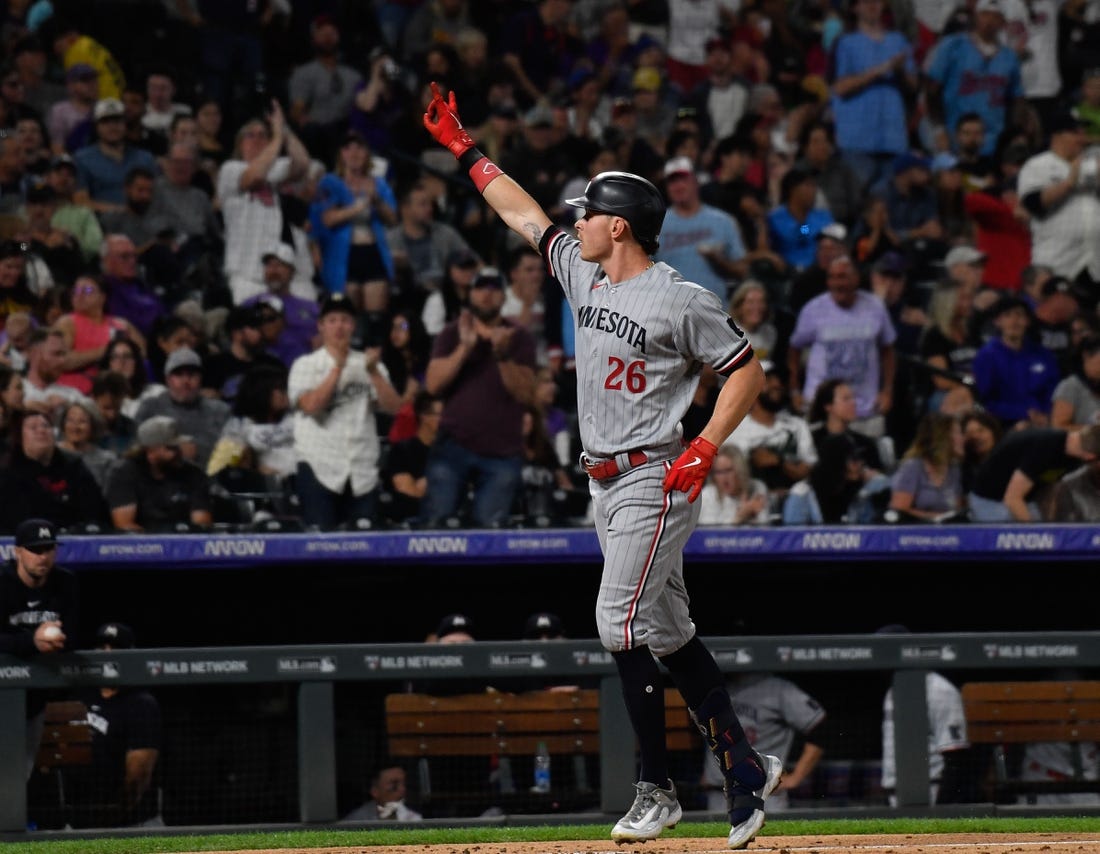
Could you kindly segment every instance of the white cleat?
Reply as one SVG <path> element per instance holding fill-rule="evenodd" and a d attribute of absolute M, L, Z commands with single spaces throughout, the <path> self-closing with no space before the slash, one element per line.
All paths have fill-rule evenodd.
<path fill-rule="evenodd" d="M 617 843 L 632 842 L 642 842 L 658 838 L 665 828 L 675 827 L 682 817 L 682 810 L 677 798 L 675 787 L 670 780 L 668 789 L 663 789 L 653 783 L 642 781 L 635 784 L 637 794 L 633 804 L 626 814 L 615 825 L 611 833 L 611 839 Z"/>
<path fill-rule="evenodd" d="M 728 848 L 735 850 L 746 848 L 765 823 L 765 810 L 760 808 L 752 811 L 748 818 L 731 828 L 728 838 Z M 782 778 L 783 764 L 779 758 L 772 755 L 762 755 L 766 774 L 766 779 L 763 787 L 753 793 L 757 797 L 763 802 L 775 789 L 779 784 Z"/>

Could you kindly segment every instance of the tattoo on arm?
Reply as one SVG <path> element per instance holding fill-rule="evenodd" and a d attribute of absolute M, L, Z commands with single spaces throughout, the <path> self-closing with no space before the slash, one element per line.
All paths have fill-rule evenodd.
<path fill-rule="evenodd" d="M 522 232 L 527 238 L 528 242 L 537 248 L 539 246 L 543 233 L 543 229 L 537 224 L 529 221 L 522 224 Z"/>

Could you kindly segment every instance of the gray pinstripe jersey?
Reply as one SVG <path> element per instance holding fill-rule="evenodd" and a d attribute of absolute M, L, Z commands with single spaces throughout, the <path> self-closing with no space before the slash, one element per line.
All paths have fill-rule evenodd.
<path fill-rule="evenodd" d="M 753 351 L 716 296 L 700 286 L 685 281 L 674 269 L 659 261 L 634 278 L 611 286 L 599 265 L 581 259 L 579 241 L 557 228 L 543 238 L 544 255 L 551 274 L 560 282 L 571 308 L 576 330 L 576 349 L 579 425 L 583 449 L 594 457 L 610 457 L 627 450 L 673 446 L 681 436 L 680 422 L 691 402 L 703 363 L 726 375 L 749 360 Z"/>

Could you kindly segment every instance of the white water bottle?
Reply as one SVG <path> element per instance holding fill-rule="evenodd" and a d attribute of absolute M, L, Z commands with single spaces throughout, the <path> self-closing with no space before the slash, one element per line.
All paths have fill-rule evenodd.
<path fill-rule="evenodd" d="M 540 741 L 537 746 L 534 762 L 534 784 L 531 791 L 539 793 L 548 793 L 551 788 L 551 759 L 545 742 Z"/>

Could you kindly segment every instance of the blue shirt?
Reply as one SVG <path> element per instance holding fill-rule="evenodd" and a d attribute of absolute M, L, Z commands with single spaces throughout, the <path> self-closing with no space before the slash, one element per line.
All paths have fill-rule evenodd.
<path fill-rule="evenodd" d="M 135 166 L 145 168 L 155 176 L 159 171 L 154 157 L 149 151 L 125 145 L 122 160 L 117 160 L 104 154 L 98 144 L 92 144 L 78 150 L 73 157 L 77 169 L 78 183 L 86 189 L 93 200 L 119 204 L 125 204 L 124 184 L 126 176 Z"/>
<path fill-rule="evenodd" d="M 1053 353 L 1038 343 L 1027 340 L 1019 351 L 1012 350 L 998 338 L 993 338 L 981 347 L 974 359 L 973 369 L 978 400 L 990 412 L 1006 422 L 1026 420 L 1031 409 L 1047 413 L 1051 410 L 1053 390 L 1061 378 L 1057 360 Z"/>
<path fill-rule="evenodd" d="M 846 97 L 833 96 L 832 103 L 838 148 L 842 150 L 900 154 L 908 149 L 906 108 L 895 75 L 879 79 Z M 857 30 L 842 36 L 837 40 L 834 57 L 834 80 L 861 73 L 902 53 L 906 53 L 905 73 L 912 74 L 916 71 L 912 56 L 911 46 L 901 34 L 895 31 L 885 32 L 881 40 L 876 40 Z"/>
<path fill-rule="evenodd" d="M 714 269 L 698 250 L 700 244 L 713 244 L 720 247 L 720 253 L 732 262 L 738 260 L 746 254 L 736 221 L 728 214 L 716 208 L 703 204 L 693 216 L 684 217 L 671 208 L 666 211 L 660 235 L 660 249 L 653 257 L 668 264 L 678 271 L 687 281 L 696 283 L 716 294 L 724 306 L 728 298 L 728 281 Z"/>
<path fill-rule="evenodd" d="M 965 113 L 974 112 L 981 116 L 985 127 L 985 139 L 981 154 L 991 155 L 1005 126 L 1008 108 L 1012 101 L 1023 96 L 1019 62 L 1014 51 L 1002 45 L 992 57 L 986 58 L 974 44 L 969 32 L 962 32 L 944 38 L 934 50 L 927 72 L 929 77 L 942 85 L 942 98 L 947 129 L 953 133 L 958 120 Z"/>
<path fill-rule="evenodd" d="M 786 206 L 778 206 L 768 214 L 769 243 L 773 250 L 782 256 L 787 263 L 797 270 L 801 270 L 813 264 L 816 252 L 816 237 L 824 227 L 834 221 L 830 212 L 824 209 L 816 208 L 810 210 L 804 222 L 798 222 Z"/>

